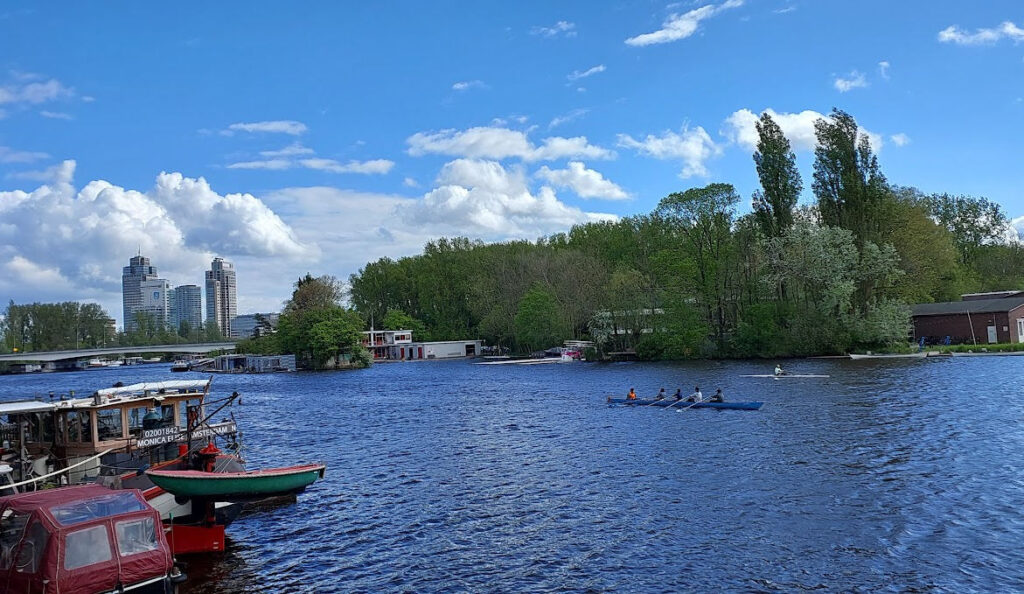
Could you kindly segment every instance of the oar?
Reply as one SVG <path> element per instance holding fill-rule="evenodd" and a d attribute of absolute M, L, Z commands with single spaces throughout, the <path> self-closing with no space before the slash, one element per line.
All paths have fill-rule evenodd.
<path fill-rule="evenodd" d="M 683 402 L 686 400 L 682 398 L 664 408 L 666 408 L 667 411 L 667 409 L 672 407 L 681 402 Z M 680 410 L 685 410 L 683 409 L 677 409 L 677 411 Z"/>
<path fill-rule="evenodd" d="M 647 407 L 652 406 L 659 402 L 666 399 L 668 397 L 660 399 L 659 399 L 655 397 L 652 402 L 649 403 L 643 406 Z"/>
<path fill-rule="evenodd" d="M 702 400 L 700 401 L 696 401 L 683 408 L 679 409 L 677 409 L 677 412 L 682 412 L 691 408 L 699 404 L 708 401 Z"/>

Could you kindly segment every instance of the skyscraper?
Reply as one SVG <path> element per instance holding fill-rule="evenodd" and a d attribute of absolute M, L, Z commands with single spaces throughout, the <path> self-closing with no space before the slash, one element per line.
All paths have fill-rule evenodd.
<path fill-rule="evenodd" d="M 163 330 L 169 326 L 171 309 L 170 310 L 171 292 L 169 283 L 166 279 L 152 278 L 141 281 L 139 284 L 142 301 L 136 312 L 142 312 L 149 316 L 153 324 L 152 330 Z"/>
<path fill-rule="evenodd" d="M 129 266 L 123 267 L 122 282 L 123 312 L 124 329 L 130 332 L 138 329 L 135 314 L 143 305 L 143 295 L 140 284 L 145 281 L 157 278 L 157 272 L 155 267 L 151 265 L 149 258 L 139 255 L 131 258 Z"/>
<path fill-rule="evenodd" d="M 191 331 L 195 331 L 200 328 L 202 321 L 202 291 L 198 285 L 182 285 L 175 288 L 173 292 L 173 303 L 171 319 L 171 330 L 177 332 L 183 322 L 187 322 Z"/>
<path fill-rule="evenodd" d="M 206 318 L 207 324 L 215 324 L 224 336 L 231 336 L 231 321 L 236 315 L 237 310 L 236 299 L 236 284 L 235 271 L 232 263 L 226 261 L 219 257 L 215 257 L 211 264 L 211 269 L 206 272 L 205 288 L 207 304 L 206 309 Z"/>

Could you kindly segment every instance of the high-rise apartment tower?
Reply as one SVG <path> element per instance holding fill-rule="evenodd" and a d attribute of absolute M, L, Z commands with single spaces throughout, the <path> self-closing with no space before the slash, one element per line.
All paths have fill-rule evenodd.
<path fill-rule="evenodd" d="M 206 324 L 216 324 L 223 336 L 231 336 L 231 322 L 237 313 L 236 290 L 236 278 L 233 264 L 218 257 L 212 261 L 210 270 L 205 272 L 206 312 Z"/>
<path fill-rule="evenodd" d="M 157 278 L 157 272 L 155 267 L 151 265 L 149 258 L 144 257 L 140 254 L 131 258 L 129 266 L 123 267 L 122 282 L 123 316 L 124 327 L 127 332 L 138 330 L 135 313 L 140 311 L 144 303 L 144 296 L 140 286 L 142 282 Z"/>

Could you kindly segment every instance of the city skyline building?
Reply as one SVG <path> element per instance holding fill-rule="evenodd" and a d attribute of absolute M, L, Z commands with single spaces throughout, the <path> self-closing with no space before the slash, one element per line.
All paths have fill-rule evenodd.
<path fill-rule="evenodd" d="M 156 267 L 152 266 L 149 258 L 142 256 L 141 252 L 135 256 L 131 258 L 128 266 L 123 267 L 122 280 L 122 298 L 124 327 L 127 332 L 138 330 L 138 326 L 135 317 L 136 312 L 143 306 L 143 294 L 140 286 L 142 282 L 157 278 L 157 272 Z"/>
<path fill-rule="evenodd" d="M 140 312 L 150 316 L 154 325 L 154 330 L 166 328 L 170 322 L 172 293 L 170 284 L 166 279 L 156 278 L 140 281 L 139 285 L 142 298 L 141 305 L 136 310 L 136 314 Z M 137 325 L 138 321 L 133 319 Z"/>
<path fill-rule="evenodd" d="M 205 272 L 206 314 L 206 324 L 215 324 L 224 336 L 231 336 L 231 324 L 237 313 L 236 276 L 233 264 L 220 257 L 215 257 L 211 263 L 211 269 Z"/>
<path fill-rule="evenodd" d="M 197 285 L 189 284 L 175 287 L 172 293 L 172 303 L 171 330 L 177 332 L 183 322 L 187 322 L 192 331 L 198 330 L 202 325 L 202 289 Z"/>

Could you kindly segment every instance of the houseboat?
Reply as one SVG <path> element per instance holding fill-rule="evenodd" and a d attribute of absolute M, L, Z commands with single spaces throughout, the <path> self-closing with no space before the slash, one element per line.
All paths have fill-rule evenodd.
<path fill-rule="evenodd" d="M 9 484 L 0 484 L 0 489 L 31 489 L 46 485 L 96 483 L 114 489 L 140 489 L 170 529 L 175 553 L 219 551 L 225 548 L 224 528 L 241 512 L 243 501 L 283 494 L 293 494 L 324 475 L 321 464 L 315 477 L 307 471 L 301 478 L 311 479 L 300 488 L 283 476 L 281 483 L 289 488 L 276 493 L 244 468 L 244 462 L 238 455 L 238 433 L 233 417 L 223 418 L 222 412 L 238 399 L 238 393 L 216 400 L 209 400 L 210 380 L 164 381 L 101 389 L 88 398 L 63 398 L 50 400 L 0 403 L 0 463 L 11 467 Z M 248 490 L 253 497 L 240 497 L 235 493 L 212 493 L 196 496 L 154 483 L 147 470 L 172 478 L 181 473 L 199 483 L 216 476 L 230 475 L 235 483 L 258 485 Z M 288 475 L 287 469 L 269 469 Z M 210 420 L 218 415 L 223 419 L 217 423 Z"/>

